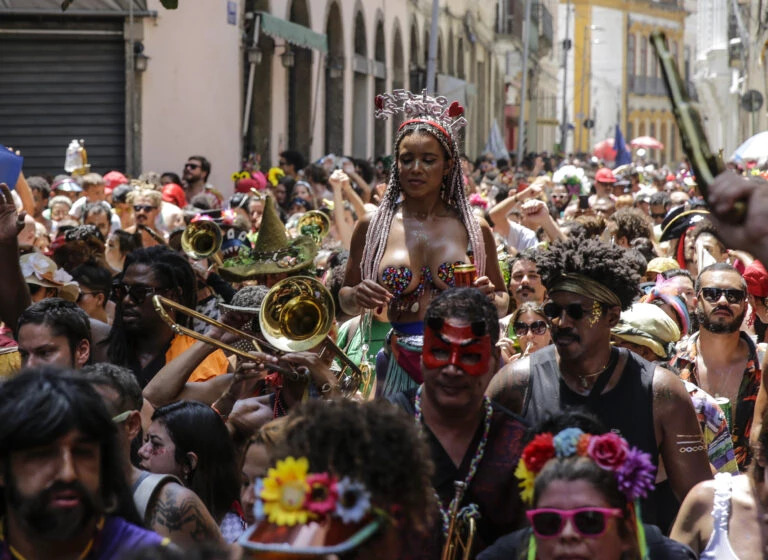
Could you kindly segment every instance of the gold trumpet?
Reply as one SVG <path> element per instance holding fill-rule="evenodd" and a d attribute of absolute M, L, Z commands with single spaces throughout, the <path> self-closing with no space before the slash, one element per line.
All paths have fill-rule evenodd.
<path fill-rule="evenodd" d="M 455 481 L 455 494 L 451 509 L 448 532 L 441 556 L 441 560 L 470 560 L 477 528 L 476 524 L 477 510 L 473 504 L 463 509 L 459 506 L 468 485 L 462 481 Z"/>
<path fill-rule="evenodd" d="M 319 245 L 329 232 L 330 228 L 330 219 L 324 212 L 316 210 L 312 210 L 304 213 L 298 220 L 296 229 L 300 235 L 306 235 L 312 238 L 315 243 Z"/>
<path fill-rule="evenodd" d="M 199 260 L 207 258 L 211 258 L 216 264 L 221 265 L 221 260 L 218 254 L 222 244 L 223 238 L 222 232 L 218 225 L 210 220 L 201 220 L 191 223 L 184 229 L 181 239 L 181 248 L 184 253 L 194 260 Z"/>

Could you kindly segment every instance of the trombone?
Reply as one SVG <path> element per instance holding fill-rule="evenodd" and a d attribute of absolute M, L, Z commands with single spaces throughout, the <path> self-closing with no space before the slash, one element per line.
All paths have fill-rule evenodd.
<path fill-rule="evenodd" d="M 249 341 L 255 351 L 264 352 L 263 347 L 278 354 L 308 350 L 322 344 L 322 353 L 328 349 L 346 366 L 339 375 L 339 388 L 345 396 L 353 396 L 363 384 L 370 383 L 371 370 L 365 374 L 328 336 L 332 325 L 335 307 L 330 293 L 320 281 L 311 277 L 300 276 L 287 278 L 277 283 L 265 296 L 259 312 L 259 322 L 264 339 L 225 324 L 159 295 L 153 296 L 153 304 L 157 313 L 175 332 L 215 346 L 251 361 L 255 358 L 248 352 L 222 342 L 178 324 L 167 312 L 166 307 L 227 331 Z M 296 374 L 295 368 L 267 363 L 267 368 L 288 374 Z M 352 371 L 345 375 L 345 369 Z"/>

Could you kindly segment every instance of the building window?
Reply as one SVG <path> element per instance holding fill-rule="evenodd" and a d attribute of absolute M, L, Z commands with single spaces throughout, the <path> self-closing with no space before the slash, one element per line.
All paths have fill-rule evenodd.
<path fill-rule="evenodd" d="M 640 66 L 638 70 L 637 75 L 642 76 L 647 76 L 647 56 L 648 52 L 647 45 L 647 39 L 642 36 L 640 44 Z"/>
<path fill-rule="evenodd" d="M 635 37 L 633 34 L 629 34 L 628 38 L 627 53 L 627 58 L 626 62 L 628 87 L 629 91 L 632 91 L 634 87 L 634 77 L 636 73 L 635 68 L 635 63 L 636 51 Z"/>

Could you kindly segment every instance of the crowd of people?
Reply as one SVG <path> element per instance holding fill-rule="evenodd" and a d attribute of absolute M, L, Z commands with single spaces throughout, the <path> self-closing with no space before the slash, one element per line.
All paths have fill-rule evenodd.
<path fill-rule="evenodd" d="M 133 179 L 116 170 L 101 175 L 84 168 L 67 175 L 25 177 L 0 188 L 0 488 L 0 559 L 174 559 L 179 558 L 552 559 L 763 558 L 768 548 L 766 469 L 768 462 L 768 387 L 763 379 L 768 319 L 768 242 L 768 182 L 735 166 L 710 185 L 706 201 L 688 166 L 668 167 L 644 159 L 615 169 L 596 159 L 531 154 L 518 169 L 489 153 L 472 162 L 459 148 L 465 109 L 444 99 L 398 91 L 376 97 L 376 117 L 398 119 L 392 155 L 369 162 L 331 154 L 313 163 L 289 149 L 271 169 L 250 157 L 232 177 L 232 188 L 209 183 L 211 163 L 200 154 L 189 157 L 181 174 L 147 172 Z M 745 200 L 747 211 L 735 221 L 733 207 Z"/>

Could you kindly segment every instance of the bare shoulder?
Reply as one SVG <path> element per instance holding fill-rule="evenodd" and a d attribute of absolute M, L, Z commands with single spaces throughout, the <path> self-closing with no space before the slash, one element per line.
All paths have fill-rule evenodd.
<path fill-rule="evenodd" d="M 152 529 L 160 534 L 170 537 L 173 542 L 183 547 L 191 543 L 195 543 L 220 540 L 221 536 L 216 523 L 199 497 L 191 490 L 176 482 L 167 482 L 162 486 L 155 499 L 150 504 L 148 513 L 149 525 Z"/>
<path fill-rule="evenodd" d="M 711 479 L 697 484 L 688 492 L 683 501 L 671 531 L 670 537 L 689 546 L 698 553 L 706 546 L 706 542 L 712 530 L 712 523 L 711 512 L 714 501 L 715 482 Z"/>
<path fill-rule="evenodd" d="M 654 402 L 679 402 L 682 400 L 691 400 L 682 382 L 672 371 L 657 365 L 654 371 L 652 386 Z"/>
<path fill-rule="evenodd" d="M 506 365 L 499 371 L 495 374 L 490 383 L 486 393 L 490 398 L 514 412 L 520 414 L 522 411 L 530 378 L 530 362 L 528 356 Z"/>

